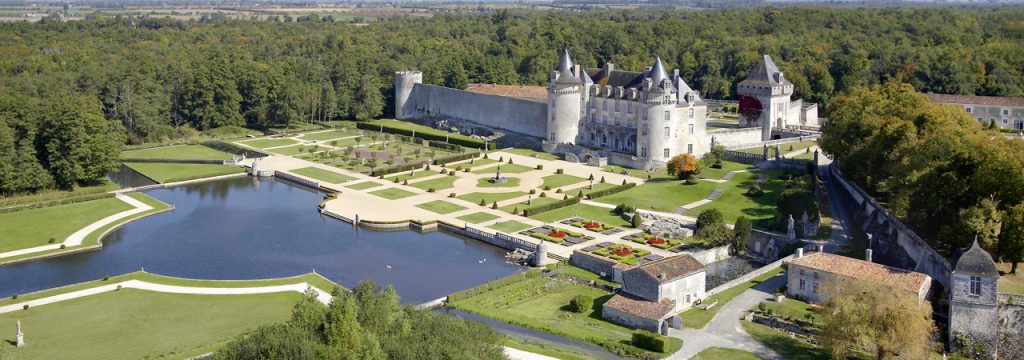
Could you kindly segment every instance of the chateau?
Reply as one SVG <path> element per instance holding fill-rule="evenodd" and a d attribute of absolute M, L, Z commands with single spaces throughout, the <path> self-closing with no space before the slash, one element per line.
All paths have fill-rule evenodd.
<path fill-rule="evenodd" d="M 817 127 L 817 106 L 789 100 L 794 87 L 783 76 L 769 56 L 765 55 L 738 88 L 743 98 L 741 112 L 745 111 L 737 129 L 707 130 L 708 105 L 675 70 L 669 72 L 658 57 L 646 71 L 629 71 L 617 69 L 613 63 L 607 62 L 600 68 L 584 68 L 573 62 L 568 51 L 564 51 L 550 74 L 548 87 L 530 86 L 482 85 L 462 90 L 422 84 L 422 72 L 408 71 L 395 73 L 395 118 L 432 121 L 434 125 L 458 125 L 459 131 L 475 126 L 525 135 L 538 139 L 544 151 L 561 154 L 568 160 L 600 166 L 608 163 L 646 169 L 663 166 L 671 157 L 685 152 L 699 156 L 709 151 L 712 144 L 758 146 L 764 141 L 793 134 L 778 134 L 794 126 Z M 760 103 L 768 104 L 762 111 Z"/>

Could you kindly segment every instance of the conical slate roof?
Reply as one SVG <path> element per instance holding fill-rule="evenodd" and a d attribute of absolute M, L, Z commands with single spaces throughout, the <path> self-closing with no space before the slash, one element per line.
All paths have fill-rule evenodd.
<path fill-rule="evenodd" d="M 991 255 L 979 247 L 976 237 L 973 244 L 968 250 L 961 254 L 955 265 L 954 273 L 964 275 L 991 277 L 998 277 L 999 274 Z"/>
<path fill-rule="evenodd" d="M 668 75 L 662 62 L 660 58 L 661 57 L 657 57 L 655 62 L 652 66 L 649 72 L 652 81 L 656 86 L 660 85 L 663 80 L 668 79 Z"/>
<path fill-rule="evenodd" d="M 580 82 L 572 72 L 574 65 L 566 48 L 561 56 L 559 60 L 558 65 L 556 69 L 559 75 L 557 82 L 560 83 L 578 83 Z"/>
<path fill-rule="evenodd" d="M 789 81 L 783 78 L 781 82 L 776 81 L 774 74 L 781 72 L 769 55 L 765 54 L 759 62 L 755 64 L 754 68 L 749 72 L 747 78 L 741 82 L 741 84 L 754 85 L 764 85 L 768 86 L 783 85 L 792 85 Z"/>

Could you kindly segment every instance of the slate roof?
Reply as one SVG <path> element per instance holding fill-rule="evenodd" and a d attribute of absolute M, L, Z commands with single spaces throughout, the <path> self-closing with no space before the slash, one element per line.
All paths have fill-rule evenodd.
<path fill-rule="evenodd" d="M 940 94 L 926 93 L 925 96 L 931 101 L 937 103 L 962 104 L 975 105 L 1000 106 L 1011 107 L 1024 107 L 1024 98 L 1018 97 L 1005 97 L 985 96 L 963 95 Z"/>
<path fill-rule="evenodd" d="M 504 85 L 492 84 L 481 84 L 473 83 L 468 86 L 466 90 L 472 92 L 495 95 L 520 98 L 534 100 L 547 100 L 547 87 L 541 86 Z"/>
<path fill-rule="evenodd" d="M 999 273 L 990 254 L 982 249 L 975 240 L 972 246 L 967 250 L 961 254 L 956 262 L 955 268 L 953 272 L 957 274 L 990 277 L 999 277 Z"/>
<path fill-rule="evenodd" d="M 643 83 L 645 72 L 637 72 L 618 70 L 612 70 L 610 74 L 606 75 L 602 68 L 588 68 L 585 72 L 593 81 L 595 83 L 601 86 L 610 85 L 614 87 L 635 88 L 639 89 Z"/>
<path fill-rule="evenodd" d="M 742 85 L 756 85 L 765 86 L 788 85 L 793 85 L 785 77 L 781 83 L 776 81 L 774 77 L 775 73 L 781 72 L 769 55 L 765 54 L 760 61 L 758 61 L 748 74 L 747 78 L 739 83 Z"/>
<path fill-rule="evenodd" d="M 670 257 L 644 264 L 629 271 L 641 271 L 654 280 L 657 284 L 664 284 L 705 270 L 705 266 L 690 255 L 686 254 Z"/>
<path fill-rule="evenodd" d="M 788 263 L 806 267 L 851 278 L 868 281 L 895 288 L 917 293 L 925 282 L 930 281 L 930 277 L 926 274 L 910 271 L 875 263 L 824 252 L 813 252 L 792 260 Z"/>
<path fill-rule="evenodd" d="M 671 315 L 675 305 L 673 301 L 665 299 L 660 302 L 656 302 L 643 299 L 624 293 L 620 293 L 615 295 L 601 306 L 605 309 L 613 309 L 628 314 L 646 319 L 659 320 L 663 319 Z"/>

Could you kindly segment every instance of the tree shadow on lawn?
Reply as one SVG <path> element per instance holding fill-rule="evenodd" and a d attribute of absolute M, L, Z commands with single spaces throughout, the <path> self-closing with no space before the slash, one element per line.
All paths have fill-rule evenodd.
<path fill-rule="evenodd" d="M 774 295 L 775 291 L 779 289 L 786 284 L 785 279 L 786 275 L 785 271 L 770 278 L 760 281 L 751 280 L 750 282 L 756 284 L 751 287 L 751 289 L 764 293 L 768 295 Z"/>

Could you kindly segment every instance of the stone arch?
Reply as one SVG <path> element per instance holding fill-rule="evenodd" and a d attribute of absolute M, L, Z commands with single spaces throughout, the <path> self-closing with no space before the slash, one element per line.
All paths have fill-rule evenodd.
<path fill-rule="evenodd" d="M 773 260 L 778 258 L 778 254 L 779 250 L 777 245 L 775 239 L 770 239 L 765 246 L 764 250 L 762 254 L 767 258 Z"/>
<path fill-rule="evenodd" d="M 580 163 L 580 159 L 576 154 L 572 153 L 565 153 L 565 161 L 576 163 Z"/>

